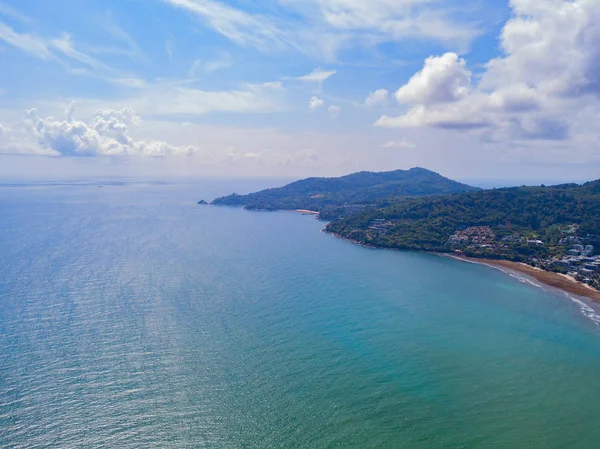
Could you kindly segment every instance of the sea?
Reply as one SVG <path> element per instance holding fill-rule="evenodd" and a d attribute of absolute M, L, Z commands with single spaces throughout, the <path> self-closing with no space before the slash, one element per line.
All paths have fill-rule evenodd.
<path fill-rule="evenodd" d="M 0 182 L 0 448 L 516 448 L 600 448 L 600 320 L 594 305 L 508 272 L 428 254 L 363 248 L 325 234 L 323 222 L 295 212 L 252 212 L 237 208 L 196 205 L 196 201 L 232 192 L 244 193 L 269 185 L 269 181 L 221 181 L 174 182 L 80 180 L 69 182 Z"/>

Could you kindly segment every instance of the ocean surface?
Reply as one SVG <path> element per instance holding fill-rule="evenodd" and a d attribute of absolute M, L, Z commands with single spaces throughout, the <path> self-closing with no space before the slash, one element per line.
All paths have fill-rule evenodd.
<path fill-rule="evenodd" d="M 600 331 L 593 308 L 552 290 L 487 267 L 424 254 L 366 249 L 322 234 L 323 222 L 292 212 L 264 213 L 194 204 L 237 189 L 241 193 L 263 186 L 250 183 L 161 184 L 117 182 L 98 188 L 96 183 L 0 184 L 0 448 L 591 448 L 600 447 Z"/>

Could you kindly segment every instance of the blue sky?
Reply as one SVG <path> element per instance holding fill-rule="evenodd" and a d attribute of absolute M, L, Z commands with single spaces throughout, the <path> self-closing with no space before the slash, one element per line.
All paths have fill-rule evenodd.
<path fill-rule="evenodd" d="M 281 176 L 334 175 L 363 169 L 386 170 L 421 165 L 458 178 L 573 179 L 593 178 L 600 165 L 596 128 L 599 111 L 600 2 L 592 0 L 525 0 L 497 1 L 385 0 L 56 0 L 52 2 L 3 0 L 0 9 L 0 175 L 141 174 L 195 176 Z"/>

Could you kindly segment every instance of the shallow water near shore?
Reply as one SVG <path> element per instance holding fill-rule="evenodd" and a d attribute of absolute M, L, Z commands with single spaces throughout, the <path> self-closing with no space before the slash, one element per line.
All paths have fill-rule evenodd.
<path fill-rule="evenodd" d="M 600 304 L 595 300 L 546 284 L 543 280 L 539 280 L 525 272 L 499 265 L 495 261 L 490 262 L 471 258 L 457 257 L 446 254 L 440 254 L 441 257 L 447 257 L 462 262 L 485 266 L 494 269 L 498 270 L 515 279 L 520 282 L 528 284 L 541 289 L 547 292 L 549 291 L 558 296 L 564 295 L 566 297 L 579 307 L 582 314 L 595 323 L 600 329 Z"/>
<path fill-rule="evenodd" d="M 581 306 L 556 290 L 533 285 L 491 268 L 424 254 L 367 249 L 320 232 L 324 223 L 298 213 L 269 213 L 195 205 L 196 201 L 237 190 L 229 185 L 121 184 L 98 189 L 95 185 L 15 186 L 0 189 L 0 448 L 96 447 L 101 448 L 329 448 L 333 447 L 424 448 L 591 448 L 600 438 L 598 389 L 600 385 L 600 329 Z"/>

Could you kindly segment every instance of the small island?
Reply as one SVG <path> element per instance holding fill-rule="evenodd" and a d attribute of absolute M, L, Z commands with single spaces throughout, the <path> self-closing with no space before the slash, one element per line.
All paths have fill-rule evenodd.
<path fill-rule="evenodd" d="M 206 205 L 210 204 L 208 202 L 204 200 L 199 200 L 197 204 L 200 205 Z"/>

